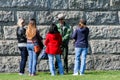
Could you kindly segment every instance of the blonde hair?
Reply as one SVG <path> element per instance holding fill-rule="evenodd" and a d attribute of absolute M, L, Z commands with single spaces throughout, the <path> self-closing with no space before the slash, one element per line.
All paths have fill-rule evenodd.
<path fill-rule="evenodd" d="M 24 19 L 23 18 L 19 18 L 17 24 L 19 27 L 22 27 L 24 22 Z"/>
<path fill-rule="evenodd" d="M 31 19 L 29 23 L 26 31 L 26 35 L 27 39 L 32 39 L 36 34 L 37 30 L 36 26 L 36 22 L 35 19 Z"/>

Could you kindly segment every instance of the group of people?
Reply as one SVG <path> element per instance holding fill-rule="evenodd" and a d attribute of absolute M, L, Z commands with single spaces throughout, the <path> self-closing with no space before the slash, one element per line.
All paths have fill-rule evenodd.
<path fill-rule="evenodd" d="M 88 38 L 89 30 L 87 26 L 86 25 L 86 21 L 83 19 L 81 19 L 77 28 L 73 31 L 71 27 L 65 22 L 65 16 L 63 13 L 59 13 L 57 17 L 58 17 L 58 22 L 57 24 L 53 23 L 50 25 L 48 33 L 46 35 L 45 41 L 43 42 L 43 38 L 39 35 L 39 31 L 37 29 L 36 24 L 36 20 L 31 18 L 28 24 L 27 28 L 25 28 L 25 20 L 21 18 L 18 20 L 18 24 L 17 31 L 16 31 L 18 43 L 18 47 L 21 53 L 21 57 L 20 68 L 19 75 L 23 75 L 25 70 L 25 67 L 27 60 L 29 54 L 29 62 L 28 60 L 29 68 L 29 76 L 35 76 L 36 74 L 36 69 L 37 61 L 39 54 L 35 53 L 34 48 L 35 45 L 38 45 L 42 47 L 44 46 L 40 44 L 43 43 L 45 47 L 46 47 L 45 51 L 48 55 L 49 65 L 51 76 L 57 75 L 56 74 L 57 67 L 60 75 L 64 75 L 65 72 L 68 73 L 68 45 L 70 38 L 74 39 L 75 47 L 75 60 L 74 71 L 73 75 L 78 75 L 79 72 L 81 76 L 82 75 L 83 75 L 85 71 L 86 63 L 86 58 L 88 51 Z M 63 58 L 64 64 L 62 64 L 61 56 Z M 54 56 L 56 59 L 56 61 L 54 61 Z M 81 56 L 81 60 L 80 58 Z"/>

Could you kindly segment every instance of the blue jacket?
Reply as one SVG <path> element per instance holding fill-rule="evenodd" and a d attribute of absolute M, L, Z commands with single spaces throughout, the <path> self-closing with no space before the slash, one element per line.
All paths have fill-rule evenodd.
<path fill-rule="evenodd" d="M 88 48 L 88 40 L 89 28 L 87 27 L 81 28 L 79 27 L 73 32 L 72 37 L 74 40 L 75 38 L 75 47 L 82 48 Z"/>

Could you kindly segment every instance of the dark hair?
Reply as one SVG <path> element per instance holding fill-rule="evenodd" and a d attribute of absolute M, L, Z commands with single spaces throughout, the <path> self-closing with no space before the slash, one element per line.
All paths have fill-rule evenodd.
<path fill-rule="evenodd" d="M 32 18 L 29 20 L 32 21 L 35 23 L 36 26 L 36 19 Z"/>
<path fill-rule="evenodd" d="M 53 25 L 52 23 L 49 29 L 49 33 L 54 34 L 55 33 L 59 33 L 58 29 L 56 25 L 56 24 L 53 23 Z"/>
<path fill-rule="evenodd" d="M 82 24 L 86 25 L 86 20 L 82 19 L 80 21 Z"/>

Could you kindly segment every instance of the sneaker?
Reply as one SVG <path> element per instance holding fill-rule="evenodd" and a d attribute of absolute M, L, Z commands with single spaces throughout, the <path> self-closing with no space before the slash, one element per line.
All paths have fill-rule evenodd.
<path fill-rule="evenodd" d="M 19 73 L 19 75 L 24 75 L 24 73 Z"/>
<path fill-rule="evenodd" d="M 73 76 L 77 76 L 78 74 L 79 73 L 74 73 Z"/>
<path fill-rule="evenodd" d="M 31 76 L 35 76 L 35 74 L 31 74 Z"/>
<path fill-rule="evenodd" d="M 81 76 L 85 74 L 82 74 L 80 73 Z"/>
<path fill-rule="evenodd" d="M 31 76 L 30 72 L 28 75 L 29 76 Z"/>

